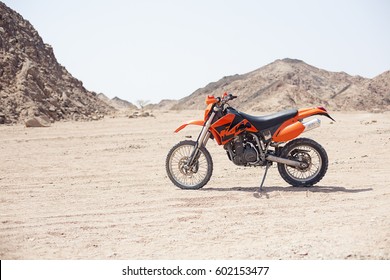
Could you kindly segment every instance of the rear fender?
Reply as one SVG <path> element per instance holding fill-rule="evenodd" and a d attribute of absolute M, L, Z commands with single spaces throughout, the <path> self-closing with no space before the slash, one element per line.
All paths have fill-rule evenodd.
<path fill-rule="evenodd" d="M 308 117 L 316 115 L 321 115 L 325 116 L 334 121 L 335 121 L 328 113 L 326 109 L 323 107 L 317 107 L 315 108 L 309 108 L 301 109 L 298 111 L 298 115 L 293 119 L 296 119 L 301 120 Z"/>
<path fill-rule="evenodd" d="M 299 136 L 305 129 L 304 125 L 300 122 L 304 119 L 316 115 L 322 115 L 327 117 L 334 121 L 335 121 L 328 113 L 325 108 L 321 107 L 317 107 L 315 108 L 310 108 L 300 109 L 295 117 L 288 120 L 283 123 L 282 124 L 273 135 L 272 140 L 275 142 L 285 142 L 293 139 Z"/>
<path fill-rule="evenodd" d="M 195 125 L 204 126 L 204 123 L 206 123 L 202 120 L 191 120 L 193 121 L 189 121 L 183 124 L 176 129 L 175 132 L 176 133 L 183 129 L 184 128 L 188 125 Z"/>

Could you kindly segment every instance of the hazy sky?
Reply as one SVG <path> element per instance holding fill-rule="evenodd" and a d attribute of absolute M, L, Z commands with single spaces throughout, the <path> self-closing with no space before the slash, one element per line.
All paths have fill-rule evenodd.
<path fill-rule="evenodd" d="M 31 22 L 46 43 L 52 45 L 57 59 L 74 76 L 82 81 L 87 89 L 112 97 L 117 96 L 133 102 L 140 99 L 158 102 L 161 98 L 177 99 L 187 96 L 197 89 L 228 75 L 247 73 L 283 57 L 297 58 L 317 67 L 332 71 L 341 71 L 370 78 L 390 69 L 390 1 L 386 0 L 336 0 L 312 1 L 210 0 L 112 0 L 108 1 L 94 0 L 1 0 Z"/>

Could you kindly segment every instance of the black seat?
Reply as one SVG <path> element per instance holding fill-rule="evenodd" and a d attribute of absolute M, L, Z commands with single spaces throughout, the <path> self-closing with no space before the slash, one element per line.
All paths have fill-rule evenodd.
<path fill-rule="evenodd" d="M 282 124 L 285 121 L 297 115 L 298 111 L 297 109 L 288 109 L 290 110 L 285 110 L 280 112 L 268 115 L 262 116 L 254 116 L 239 112 L 240 115 L 245 118 L 260 131 L 269 128 Z"/>

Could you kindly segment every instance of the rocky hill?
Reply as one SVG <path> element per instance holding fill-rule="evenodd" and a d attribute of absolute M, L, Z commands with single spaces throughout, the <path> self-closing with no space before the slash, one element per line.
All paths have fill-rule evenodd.
<path fill-rule="evenodd" d="M 220 96 L 224 91 L 240 96 L 234 102 L 234 106 L 241 110 L 274 111 L 294 107 L 323 106 L 332 110 L 346 110 L 379 111 L 390 110 L 390 70 L 372 79 L 349 75 L 343 72 L 331 72 L 311 66 L 300 60 L 286 58 L 269 64 L 247 74 L 228 76 L 197 90 L 189 96 L 179 100 L 177 104 L 173 105 L 171 109 L 201 109 L 205 107 L 204 100 L 207 95 Z"/>
<path fill-rule="evenodd" d="M 52 47 L 44 42 L 32 25 L 16 12 L 0 2 L 0 123 L 16 123 L 35 116 L 42 116 L 51 121 L 66 120 L 82 120 L 95 119 L 114 111 L 113 107 L 97 98 L 96 93 L 86 90 L 81 82 L 75 78 L 62 66 L 56 60 Z"/>
<path fill-rule="evenodd" d="M 154 104 L 149 104 L 145 106 L 145 109 L 154 110 L 169 110 L 175 107 L 179 104 L 179 102 L 178 100 L 168 99 L 164 99 L 159 102 L 160 103 Z"/>
<path fill-rule="evenodd" d="M 126 109 L 132 110 L 136 110 L 138 109 L 137 106 L 126 100 L 124 100 L 118 97 L 115 97 L 111 99 L 102 93 L 100 93 L 96 95 L 98 98 L 106 103 L 119 110 Z"/>

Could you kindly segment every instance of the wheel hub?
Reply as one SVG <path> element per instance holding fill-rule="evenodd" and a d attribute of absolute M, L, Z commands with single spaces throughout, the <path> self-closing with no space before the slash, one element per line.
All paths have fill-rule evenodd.
<path fill-rule="evenodd" d="M 312 163 L 311 157 L 307 152 L 303 151 L 299 151 L 293 155 L 293 158 L 301 163 L 299 167 L 296 168 L 299 169 L 299 170 L 304 172 L 310 170 Z"/>
<path fill-rule="evenodd" d="M 191 176 L 192 174 L 197 173 L 199 168 L 199 164 L 197 160 L 192 166 L 188 166 L 188 161 L 189 157 L 182 157 L 179 162 L 178 165 L 179 165 L 179 169 L 182 174 L 187 176 Z"/>

